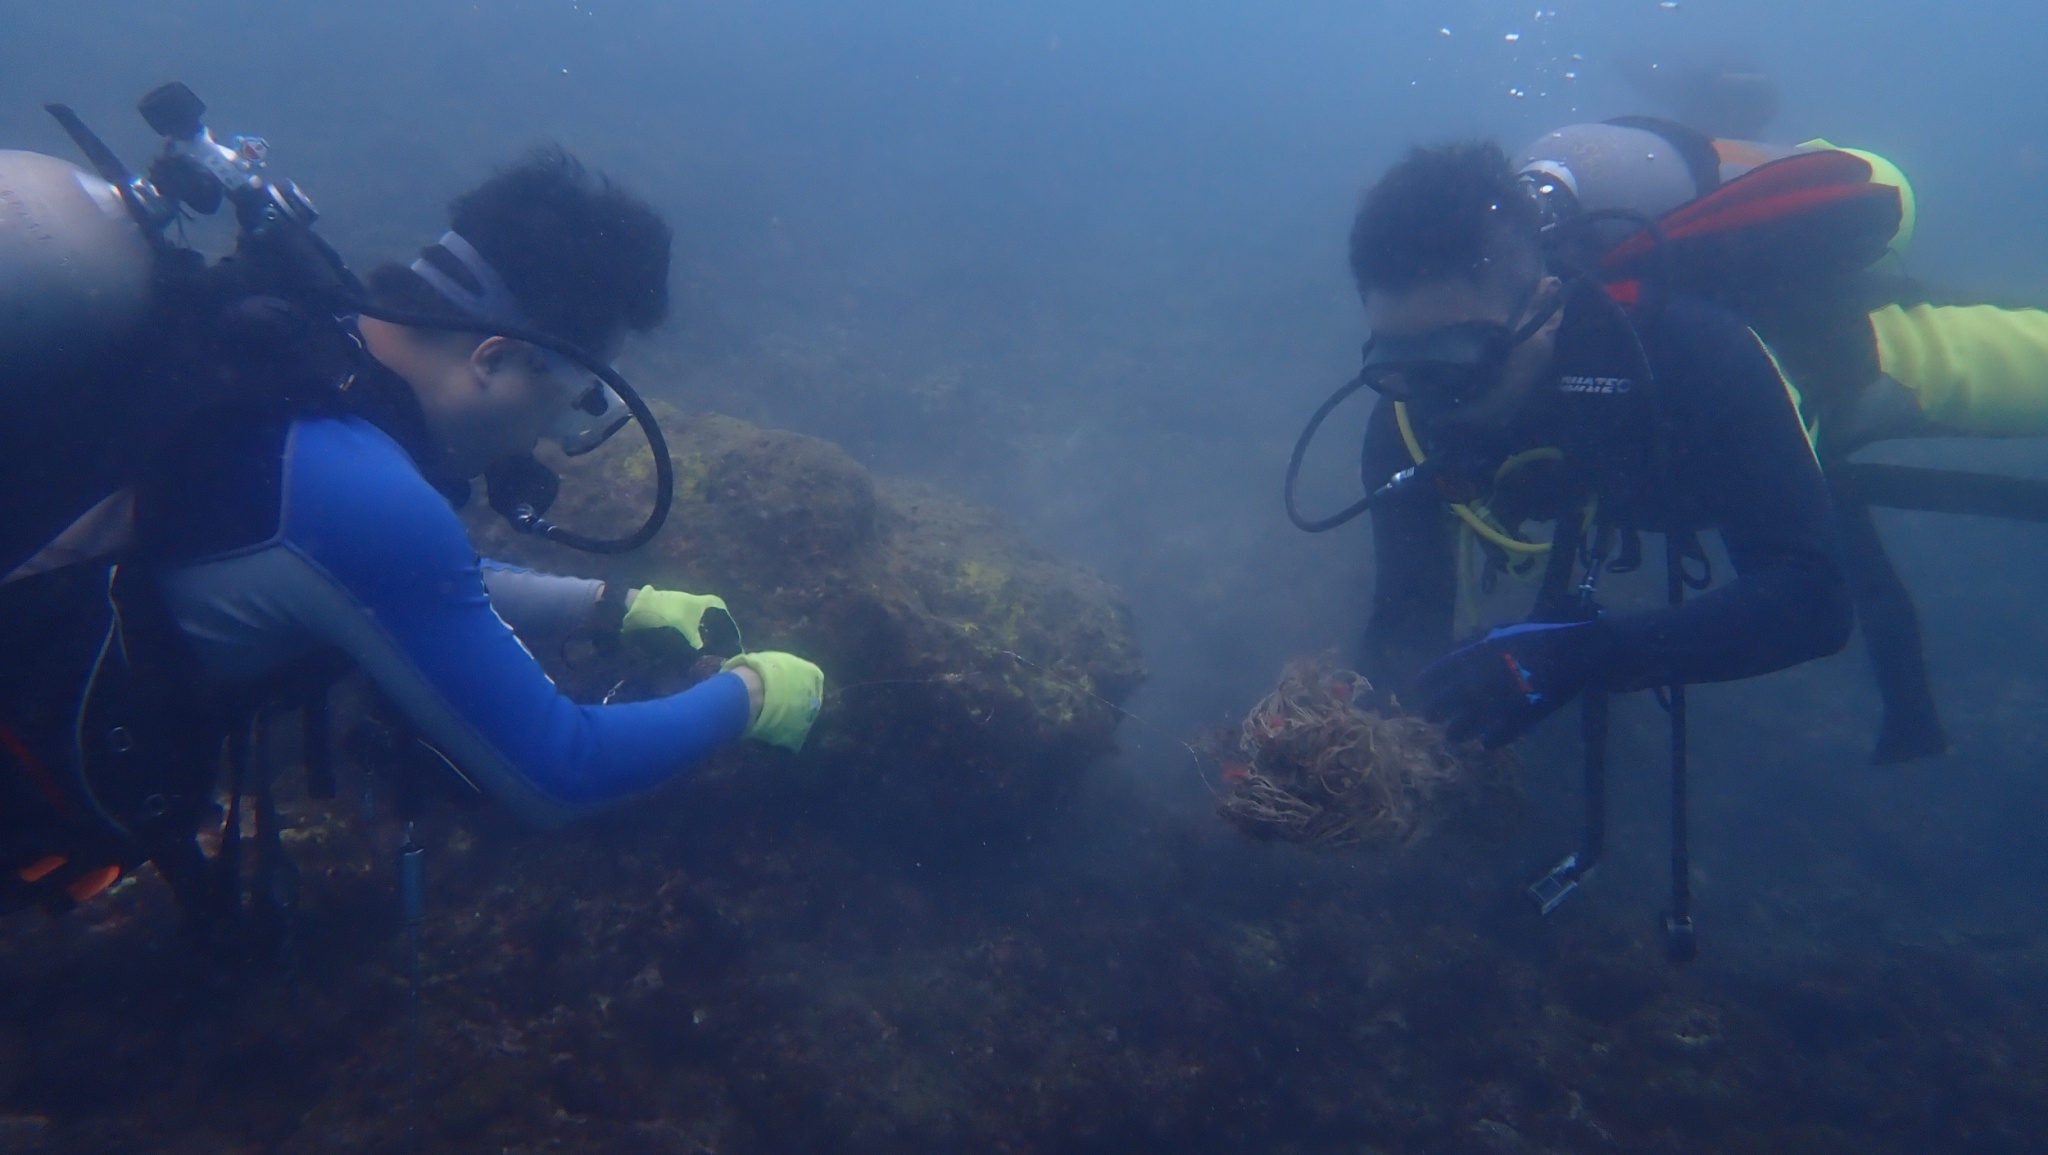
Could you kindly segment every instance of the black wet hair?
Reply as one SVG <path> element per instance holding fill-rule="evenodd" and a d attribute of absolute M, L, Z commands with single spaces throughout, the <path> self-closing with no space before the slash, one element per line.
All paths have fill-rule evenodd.
<path fill-rule="evenodd" d="M 1350 251 L 1351 266 L 1361 295 L 1373 289 L 1400 292 L 1455 277 L 1483 284 L 1492 270 L 1515 275 L 1517 282 L 1540 272 L 1539 223 L 1533 203 L 1523 193 L 1505 152 L 1496 142 L 1483 141 L 1414 148 L 1365 194 L 1351 231 Z"/>
<path fill-rule="evenodd" d="M 649 330 L 666 318 L 672 230 L 658 212 L 601 175 L 592 175 L 577 159 L 556 145 L 537 150 L 456 199 L 449 206 L 450 228 L 470 243 L 498 273 L 537 328 L 601 354 L 626 332 Z M 374 268 L 367 281 L 372 296 L 380 304 L 457 320 L 465 315 L 407 267 L 393 262 Z M 445 273 L 465 284 L 473 280 L 467 270 L 437 245 L 429 245 L 422 254 Z"/>

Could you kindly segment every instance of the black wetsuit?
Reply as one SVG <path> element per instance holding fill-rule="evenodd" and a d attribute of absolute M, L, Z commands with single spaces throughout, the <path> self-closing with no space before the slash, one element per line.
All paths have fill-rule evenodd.
<path fill-rule="evenodd" d="M 1563 449 L 1567 463 L 1519 508 L 1535 517 L 1554 517 L 1595 494 L 1600 524 L 1648 532 L 1720 532 L 1737 577 L 1679 606 L 1606 617 L 1617 646 L 1594 684 L 1608 691 L 1746 678 L 1833 653 L 1847 641 L 1853 618 L 1828 491 L 1784 383 L 1758 339 L 1729 313 L 1703 302 L 1679 297 L 1631 327 L 1587 285 L 1574 292 L 1558 334 L 1553 387 L 1495 446 L 1497 456 L 1546 445 Z M 1421 666 L 1449 648 L 1456 595 L 1456 519 L 1436 495 L 1418 487 L 1412 495 L 1374 508 L 1375 586 L 1363 668 L 1381 689 L 1402 693 Z M 1370 489 L 1412 464 L 1389 402 L 1379 403 L 1366 438 L 1364 471 Z M 1436 452 L 1426 422 L 1418 431 L 1426 450 Z"/>
<path fill-rule="evenodd" d="M 1857 415 L 1866 393 L 1886 379 L 1871 315 L 1885 306 L 1997 304 L 2007 310 L 2038 311 L 2040 305 L 1951 297 L 1931 292 L 1916 280 L 1891 274 L 1860 272 L 1844 277 L 1801 278 L 1760 287 L 1744 283 L 1720 294 L 1729 307 L 1752 322 L 1799 386 L 1808 423 L 1819 431 L 1819 453 L 1834 492 L 1846 566 L 1867 657 L 1880 693 L 1884 713 L 1871 760 L 1883 764 L 1940 754 L 1949 744 L 1931 686 L 1917 613 L 1910 593 L 1889 556 L 1872 511 L 1872 501 L 1858 484 L 1850 456 L 1871 442 L 1893 437 L 1938 435 L 1942 430 L 1914 407 L 1899 426 L 1869 425 Z"/>

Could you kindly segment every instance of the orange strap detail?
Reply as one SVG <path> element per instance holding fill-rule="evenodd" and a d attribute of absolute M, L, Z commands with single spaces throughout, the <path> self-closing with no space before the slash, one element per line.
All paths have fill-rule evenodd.
<path fill-rule="evenodd" d="M 87 873 L 75 880 L 66 887 L 66 893 L 76 902 L 82 903 L 98 895 L 119 879 L 123 869 L 117 865 L 109 865 Z"/>
<path fill-rule="evenodd" d="M 70 859 L 63 855 L 48 855 L 17 871 L 18 878 L 28 883 L 38 882 L 67 863 Z"/>
<path fill-rule="evenodd" d="M 67 818 L 72 816 L 72 808 L 46 768 L 27 745 L 9 728 L 0 723 L 0 745 L 22 764 L 36 784 L 40 793 Z"/>

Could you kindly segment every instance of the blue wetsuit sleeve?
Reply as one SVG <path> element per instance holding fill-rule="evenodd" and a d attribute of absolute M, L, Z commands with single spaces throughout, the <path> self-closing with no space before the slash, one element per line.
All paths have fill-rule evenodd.
<path fill-rule="evenodd" d="M 1606 618 L 1615 651 L 1600 684 L 1610 690 L 1742 679 L 1785 668 L 1841 649 L 1854 623 L 1828 491 L 1778 368 L 1753 334 L 1725 312 L 1695 303 L 1675 302 L 1646 337 L 1671 416 L 1672 478 L 1678 504 L 1696 524 L 1719 530 L 1737 577 L 1675 607 Z"/>
<path fill-rule="evenodd" d="M 344 591 L 352 614 L 334 611 L 335 621 L 306 623 L 351 654 L 458 768 L 487 791 L 539 820 L 559 819 L 659 784 L 743 733 L 749 722 L 748 692 L 739 677 L 725 673 L 672 697 L 632 704 L 584 706 L 564 698 L 492 606 L 476 556 L 461 522 L 394 443 L 367 423 L 329 420 L 301 422 L 289 442 L 283 543 Z"/>

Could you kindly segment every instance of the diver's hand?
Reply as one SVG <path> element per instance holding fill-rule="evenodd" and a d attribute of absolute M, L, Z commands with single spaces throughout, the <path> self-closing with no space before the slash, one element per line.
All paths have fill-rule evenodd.
<path fill-rule="evenodd" d="M 760 676 L 751 666 L 739 665 L 730 669 L 747 688 L 749 704 L 749 728 L 759 719 L 765 703 L 765 688 Z"/>
<path fill-rule="evenodd" d="M 1456 743 L 1477 737 L 1489 749 L 1510 743 L 1583 691 L 1614 643 L 1605 625 L 1597 620 L 1577 623 L 1530 623 L 1494 630 L 1482 639 L 1431 663 L 1418 677 L 1415 686 L 1422 716 L 1445 725 L 1448 739 Z"/>
<path fill-rule="evenodd" d="M 800 750 L 821 708 L 824 678 L 821 668 L 795 655 L 777 652 L 756 652 L 736 656 L 723 665 L 725 671 L 739 673 L 744 681 L 750 673 L 749 696 L 754 713 L 745 737 L 794 751 Z"/>
<path fill-rule="evenodd" d="M 715 610 L 726 623 L 731 623 L 732 643 L 737 648 L 739 641 L 738 628 L 724 600 L 718 596 L 657 589 L 650 585 L 628 592 L 627 610 L 620 624 L 622 632 L 670 627 L 683 635 L 693 650 L 705 650 L 703 631 L 706 619 Z"/>

